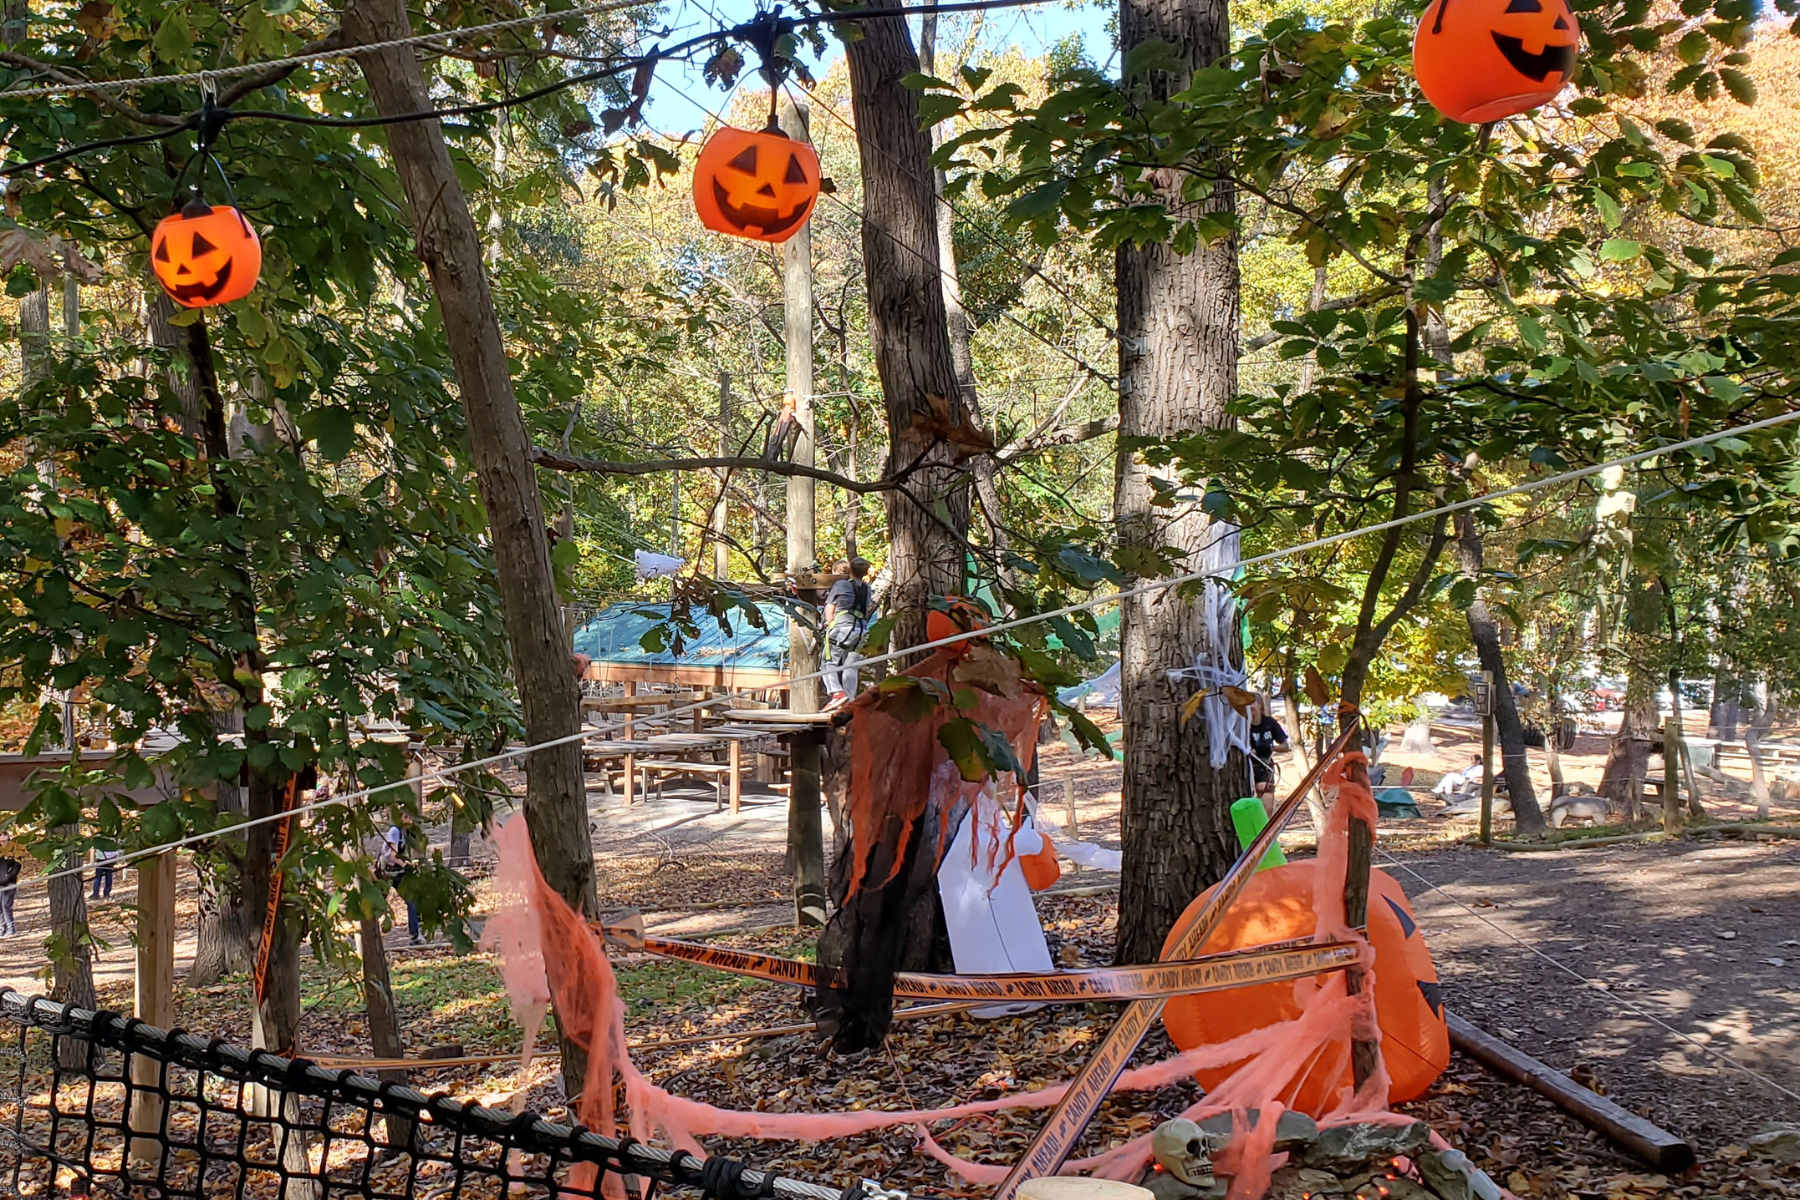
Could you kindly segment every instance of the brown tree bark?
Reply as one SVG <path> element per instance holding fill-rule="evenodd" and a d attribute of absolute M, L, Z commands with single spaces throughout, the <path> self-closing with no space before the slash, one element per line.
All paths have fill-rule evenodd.
<path fill-rule="evenodd" d="M 1177 689 L 1167 674 L 1217 650 L 1201 606 L 1165 590 L 1121 603 L 1121 704 L 1124 762 L 1121 820 L 1125 867 L 1121 882 L 1116 958 L 1123 963 L 1154 961 L 1174 920 L 1201 890 L 1218 879 L 1238 855 L 1229 806 L 1249 790 L 1244 758 L 1234 752 L 1221 770 L 1211 767 L 1207 723 L 1197 718 L 1181 724 L 1178 711 L 1190 685 Z M 1163 243 L 1120 247 L 1115 262 L 1119 341 L 1119 438 L 1176 436 L 1227 426 L 1226 406 L 1237 390 L 1239 276 L 1236 240 L 1227 238 L 1183 256 Z M 1180 57 L 1179 69 L 1144 73 L 1126 82 L 1136 96 L 1163 100 L 1185 88 L 1195 72 L 1229 50 L 1229 7 L 1225 0 L 1120 0 L 1120 51 L 1127 56 L 1144 42 L 1166 41 Z M 1154 506 L 1153 470 L 1130 449 L 1121 449 L 1115 464 L 1115 511 L 1121 543 L 1145 547 L 1167 546 L 1183 554 L 1185 569 L 1198 569 L 1206 546 L 1229 532 L 1192 505 L 1174 511 Z M 1174 177 L 1156 196 L 1177 217 L 1235 211 L 1235 195 L 1227 179 L 1204 202 L 1183 203 Z M 1234 663 L 1241 655 L 1241 645 L 1222 648 Z"/>
<path fill-rule="evenodd" d="M 1476 594 L 1466 611 L 1467 625 L 1482 668 L 1491 675 L 1494 689 L 1495 715 L 1508 791 L 1518 832 L 1535 835 L 1545 829 L 1545 820 L 1535 795 L 1523 729 L 1508 677 L 1497 624 L 1479 588 L 1483 565 L 1483 548 L 1480 532 L 1472 514 L 1466 511 L 1456 514 L 1457 549 L 1462 572 L 1477 584 Z M 1558 736 L 1560 731 L 1552 730 L 1546 733 L 1547 740 Z"/>
<path fill-rule="evenodd" d="M 530 444 L 511 378 L 483 260 L 482 244 L 437 121 L 404 121 L 385 127 L 390 151 L 413 217 L 417 245 L 438 302 L 468 423 L 478 485 L 487 512 L 512 663 L 528 740 L 534 743 L 573 738 L 579 731 L 579 699 L 549 559 L 544 512 L 530 456 Z M 535 858 L 549 885 L 581 913 L 598 916 L 592 851 L 579 742 L 571 740 L 527 757 L 525 809 Z M 362 54 L 358 57 L 377 110 L 385 116 L 422 112 L 432 107 L 415 51 L 409 47 Z M 412 35 L 405 0 L 350 0 L 341 22 L 352 44 L 380 42 Z M 565 1080 L 581 1078 L 586 1058 L 566 1038 L 562 1047 Z"/>
<path fill-rule="evenodd" d="M 1395 624 L 1421 600 L 1447 542 L 1447 518 L 1439 515 L 1434 522 L 1410 579 L 1384 615 L 1378 617 L 1381 597 L 1410 526 L 1394 526 L 1386 532 L 1368 572 L 1352 642 L 1341 677 L 1341 702 L 1357 707 L 1376 653 Z M 1417 465 L 1422 398 L 1419 384 L 1421 320 L 1417 309 L 1407 309 L 1401 410 L 1403 427 L 1390 520 L 1410 515 L 1418 486 Z"/>
<path fill-rule="evenodd" d="M 898 16 L 859 21 L 860 38 L 845 44 L 864 187 L 863 247 L 867 282 L 870 337 L 883 390 L 890 441 L 887 470 L 897 473 L 922 456 L 929 465 L 910 480 L 906 492 L 889 494 L 889 610 L 896 618 L 890 645 L 900 648 L 923 641 L 929 597 L 962 591 L 970 502 L 964 475 L 950 466 L 950 450 L 915 425 L 915 418 L 932 414 L 934 398 L 954 416 L 962 407 L 947 326 L 940 272 L 936 196 L 928 135 L 920 130 L 918 93 L 901 82 L 920 67 L 906 22 Z"/>
<path fill-rule="evenodd" d="M 365 1004 L 372 1055 L 377 1058 L 401 1058 L 404 1052 L 381 921 L 377 915 L 362 918 L 359 930 Z M 387 1146 L 392 1150 L 410 1150 L 415 1126 L 410 1119 L 390 1114 L 385 1119 Z M 409 1077 L 404 1069 L 382 1069 L 375 1073 L 384 1082 L 407 1084 Z"/>
<path fill-rule="evenodd" d="M 1624 813 L 1634 822 L 1640 817 L 1641 784 L 1647 773 L 1651 751 L 1660 745 L 1660 725 L 1652 677 L 1634 662 L 1628 670 L 1626 694 L 1619 733 L 1612 739 L 1599 790 L 1613 811 Z"/>

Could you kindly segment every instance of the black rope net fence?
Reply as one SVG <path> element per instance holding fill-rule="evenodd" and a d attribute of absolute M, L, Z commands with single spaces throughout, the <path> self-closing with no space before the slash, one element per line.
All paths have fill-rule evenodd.
<path fill-rule="evenodd" d="M 699 1158 L 552 1122 L 529 1112 L 517 1115 L 384 1081 L 177 1030 L 166 1031 L 114 1013 L 90 1011 L 0 988 L 0 1194 L 24 1199 L 106 1197 L 121 1200 L 531 1200 L 538 1198 L 653 1200 L 661 1192 L 690 1189 L 717 1200 L 906 1200 L 870 1181 L 836 1188 L 780 1177 L 723 1157 Z"/>

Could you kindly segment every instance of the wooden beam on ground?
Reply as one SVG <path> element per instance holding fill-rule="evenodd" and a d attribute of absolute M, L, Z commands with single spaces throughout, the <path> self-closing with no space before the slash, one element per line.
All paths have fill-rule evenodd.
<path fill-rule="evenodd" d="M 133 1015 L 144 1023 L 167 1030 L 175 1026 L 174 969 L 176 855 L 168 851 L 137 860 L 132 867 L 138 874 L 136 957 Z M 129 1156 L 133 1165 L 158 1174 L 165 1164 L 159 1162 L 165 1140 L 158 1137 L 164 1118 L 162 1064 L 148 1055 L 133 1055 L 129 1066 L 133 1090 L 129 1123 L 133 1132 L 149 1135 L 131 1140 Z"/>
<path fill-rule="evenodd" d="M 1682 1173 L 1696 1162 L 1695 1146 L 1584 1087 L 1554 1069 L 1490 1035 L 1453 1012 L 1445 1012 L 1453 1047 L 1510 1081 L 1519 1083 L 1545 1096 L 1573 1116 L 1670 1176 Z"/>

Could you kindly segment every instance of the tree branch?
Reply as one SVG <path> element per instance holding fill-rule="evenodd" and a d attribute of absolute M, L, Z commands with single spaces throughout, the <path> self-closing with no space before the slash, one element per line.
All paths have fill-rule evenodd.
<path fill-rule="evenodd" d="M 746 456 L 722 456 L 625 461 L 592 459 L 534 447 L 532 451 L 532 462 L 548 469 L 567 472 L 639 476 L 685 470 L 722 470 L 741 469 L 760 470 L 779 475 L 809 478 L 861 494 L 879 493 L 900 490 L 901 477 L 867 482 L 826 470 L 785 461 Z"/>

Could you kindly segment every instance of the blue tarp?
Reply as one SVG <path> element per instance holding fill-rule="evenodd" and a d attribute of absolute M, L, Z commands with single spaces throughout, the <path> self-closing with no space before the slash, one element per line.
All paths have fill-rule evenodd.
<path fill-rule="evenodd" d="M 731 613 L 732 636 L 726 637 L 715 618 L 703 612 L 694 614 L 699 636 L 685 639 L 680 656 L 667 649 L 654 653 L 644 650 L 640 642 L 648 631 L 669 619 L 670 605 L 666 602 L 620 602 L 600 611 L 576 631 L 573 649 L 596 662 L 642 666 L 686 666 L 779 671 L 786 670 L 788 643 L 786 612 L 779 603 L 758 604 L 768 630 L 759 630 L 749 625 L 740 611 Z"/>

